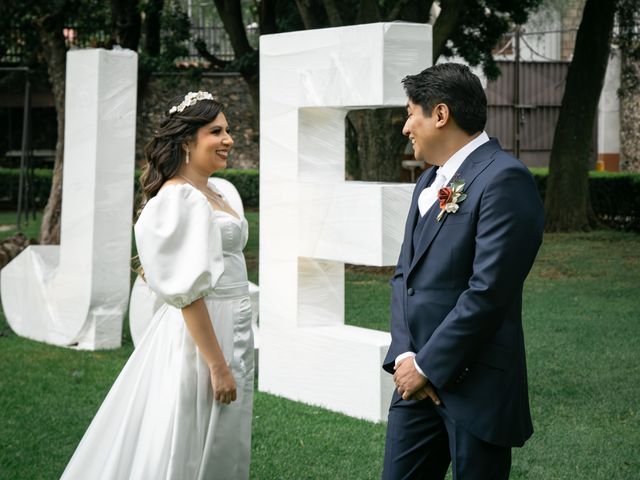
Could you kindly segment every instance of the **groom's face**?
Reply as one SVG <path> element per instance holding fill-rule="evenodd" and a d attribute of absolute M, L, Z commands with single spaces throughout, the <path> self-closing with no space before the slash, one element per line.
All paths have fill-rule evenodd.
<path fill-rule="evenodd" d="M 409 138 L 412 144 L 415 159 L 420 160 L 429 161 L 429 151 L 434 139 L 434 135 L 438 133 L 431 114 L 426 116 L 421 106 L 409 100 L 407 104 L 407 118 L 403 130 L 403 134 Z"/>

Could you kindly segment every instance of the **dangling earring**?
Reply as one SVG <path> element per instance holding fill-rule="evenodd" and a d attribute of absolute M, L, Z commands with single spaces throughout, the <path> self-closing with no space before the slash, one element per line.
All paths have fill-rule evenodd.
<path fill-rule="evenodd" d="M 189 164 L 190 158 L 190 153 L 188 149 L 186 151 L 186 156 L 185 163 L 188 164 Z"/>

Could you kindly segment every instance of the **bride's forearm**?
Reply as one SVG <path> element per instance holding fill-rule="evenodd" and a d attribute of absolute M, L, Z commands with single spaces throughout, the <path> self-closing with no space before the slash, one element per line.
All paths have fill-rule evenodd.
<path fill-rule="evenodd" d="M 185 321 L 186 326 L 200 351 L 204 357 L 210 369 L 215 368 L 219 368 L 227 363 L 226 362 L 213 328 L 206 305 L 202 297 L 182 309 L 182 313 Z"/>

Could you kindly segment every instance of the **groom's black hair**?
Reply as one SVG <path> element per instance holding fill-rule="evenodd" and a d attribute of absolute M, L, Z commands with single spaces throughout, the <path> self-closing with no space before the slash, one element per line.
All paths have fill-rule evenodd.
<path fill-rule="evenodd" d="M 434 106 L 440 103 L 444 103 L 448 106 L 450 113 L 458 126 L 467 133 L 471 135 L 484 130 L 487 117 L 487 99 L 479 79 L 467 66 L 455 63 L 444 63 L 430 67 L 415 75 L 406 76 L 402 81 L 406 93 L 411 102 L 421 106 L 425 116 L 431 116 Z"/>

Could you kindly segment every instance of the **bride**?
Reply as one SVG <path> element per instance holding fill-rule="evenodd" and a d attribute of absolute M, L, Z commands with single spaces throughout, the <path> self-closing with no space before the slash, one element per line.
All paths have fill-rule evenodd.
<path fill-rule="evenodd" d="M 226 199 L 208 180 L 212 173 L 225 167 L 233 143 L 222 106 L 207 92 L 190 93 L 174 101 L 146 150 L 146 165 L 142 177 L 143 207 L 134 228 L 143 277 L 151 288 L 165 303 L 155 314 L 143 338 L 124 367 L 87 430 L 63 474 L 62 479 L 203 479 L 247 479 L 249 475 L 253 390 L 253 343 L 247 273 L 242 251 L 247 241 L 248 227 L 246 219 L 233 211 Z"/>

